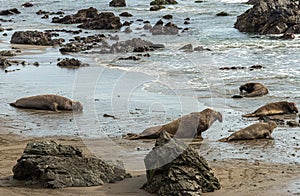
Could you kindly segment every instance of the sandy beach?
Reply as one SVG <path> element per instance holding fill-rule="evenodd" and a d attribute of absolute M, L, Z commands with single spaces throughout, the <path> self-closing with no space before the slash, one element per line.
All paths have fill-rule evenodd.
<path fill-rule="evenodd" d="M 46 189 L 35 187 L 26 186 L 23 182 L 12 179 L 12 169 L 18 159 L 21 155 L 26 145 L 29 141 L 44 140 L 53 140 L 62 144 L 74 145 L 81 148 L 85 156 L 95 156 L 90 150 L 93 143 L 96 147 L 101 142 L 106 142 L 105 139 L 97 139 L 83 140 L 79 137 L 46 137 L 40 138 L 26 137 L 9 133 L 4 134 L 0 134 L 0 144 L 2 147 L 0 151 L 0 161 L 1 165 L 0 170 L 0 195 L 94 195 L 107 195 L 111 196 L 116 195 L 152 195 L 139 188 L 146 182 L 145 170 L 143 168 L 143 159 L 148 150 L 141 152 L 136 148 L 152 149 L 154 141 L 131 141 L 120 139 L 112 139 L 116 144 L 127 150 L 127 154 L 122 154 L 122 151 L 111 154 L 106 154 L 112 147 L 108 145 L 101 145 L 101 152 L 97 151 L 96 156 L 107 159 L 115 160 L 120 159 L 125 162 L 125 167 L 128 173 L 132 174 L 133 177 L 120 182 L 92 187 L 74 187 L 59 189 Z M 300 164 L 290 164 L 268 163 L 243 159 L 229 159 L 220 161 L 213 160 L 208 161 L 218 179 L 219 179 L 222 187 L 221 190 L 211 193 L 206 193 L 202 195 L 213 196 L 224 195 L 237 196 L 241 195 L 246 196 L 255 195 L 259 196 L 268 195 L 277 195 L 284 196 L 300 194 Z M 4 126 L 0 130 L 8 130 Z M 88 140 L 88 145 L 85 144 Z"/>

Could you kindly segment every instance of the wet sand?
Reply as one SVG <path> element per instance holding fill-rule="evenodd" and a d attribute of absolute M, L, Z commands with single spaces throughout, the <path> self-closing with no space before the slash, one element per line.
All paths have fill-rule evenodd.
<path fill-rule="evenodd" d="M 111 138 L 109 142 L 107 139 L 84 139 L 77 137 L 71 137 L 55 136 L 39 138 L 35 137 L 26 137 L 9 133 L 10 130 L 5 127 L 0 127 L 0 166 L 0 195 L 96 195 L 151 195 L 139 188 L 146 182 L 145 171 L 143 163 L 144 156 L 149 152 L 155 142 L 151 140 L 139 141 L 130 141 L 118 138 Z M 12 169 L 18 159 L 21 155 L 28 141 L 33 140 L 54 140 L 62 144 L 67 144 L 76 146 L 82 149 L 85 156 L 97 156 L 106 159 L 115 160 L 119 159 L 125 162 L 125 168 L 134 177 L 115 183 L 92 187 L 74 187 L 59 189 L 45 189 L 25 186 L 24 182 L 13 180 L 12 175 Z M 293 164 L 269 163 L 243 159 L 228 159 L 220 160 L 212 159 L 211 155 L 205 155 L 215 174 L 220 181 L 222 189 L 213 193 L 206 193 L 202 195 L 210 196 L 227 195 L 233 196 L 244 195 L 242 196 L 253 195 L 279 195 L 283 196 L 288 195 L 300 195 L 300 164 L 297 163 Z M 126 150 L 126 155 L 121 150 L 110 153 L 112 146 L 108 144 L 112 142 L 121 149 Z"/>

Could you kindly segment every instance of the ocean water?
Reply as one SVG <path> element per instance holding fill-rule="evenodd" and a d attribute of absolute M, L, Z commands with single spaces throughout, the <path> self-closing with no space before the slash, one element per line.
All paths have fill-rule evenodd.
<path fill-rule="evenodd" d="M 300 40 L 298 34 L 294 40 L 281 40 L 275 35 L 261 35 L 242 33 L 233 27 L 237 17 L 252 6 L 244 4 L 245 0 L 209 0 L 197 4 L 192 1 L 178 0 L 179 4 L 169 6 L 165 9 L 155 12 L 149 12 L 149 2 L 134 0 L 127 1 L 127 8 L 114 8 L 108 6 L 108 1 L 84 0 L 48 1 L 34 0 L 32 8 L 21 8 L 21 1 L 10 1 L 0 4 L 0 10 L 17 7 L 22 14 L 10 16 L 1 16 L 2 20 L 11 18 L 12 22 L 0 22 L 3 28 L 12 28 L 13 30 L 5 32 L 7 36 L 0 35 L 1 49 L 20 48 L 23 52 L 13 59 L 24 60 L 30 64 L 25 66 L 10 66 L 7 70 L 21 69 L 18 71 L 6 73 L 0 69 L 0 111 L 0 117 L 10 122 L 6 127 L 16 129 L 23 134 L 36 136 L 59 135 L 78 135 L 89 138 L 113 136 L 119 137 L 128 132 L 138 133 L 147 127 L 168 122 L 190 112 L 199 111 L 207 107 L 212 107 L 223 113 L 225 119 L 223 123 L 215 123 L 204 135 L 210 147 L 215 148 L 220 147 L 232 151 L 237 151 L 246 146 L 220 144 L 213 141 L 230 134 L 227 130 L 237 130 L 255 122 L 242 118 L 240 114 L 252 112 L 260 106 L 270 102 L 285 100 L 296 102 L 299 106 L 300 88 L 299 50 Z M 127 10 L 134 16 L 130 18 L 121 18 L 122 22 L 133 21 L 131 28 L 133 32 L 129 34 L 124 33 L 124 27 L 120 31 L 92 30 L 84 30 L 81 36 L 85 36 L 99 33 L 119 35 L 121 41 L 137 37 L 157 43 L 165 44 L 166 48 L 149 53 L 150 57 L 145 57 L 136 62 L 115 60 L 120 57 L 125 57 L 133 54 L 108 54 L 86 53 L 62 55 L 58 52 L 58 48 L 46 47 L 11 46 L 10 38 L 13 33 L 20 30 L 77 29 L 75 25 L 53 24 L 50 19 L 43 19 L 34 13 L 40 10 L 56 12 L 61 11 L 72 15 L 80 9 L 94 7 L 101 11 L 112 11 L 117 15 Z M 84 106 L 84 112 L 80 114 L 64 113 L 54 114 L 50 112 L 18 110 L 6 104 L 18 98 L 42 93 L 54 93 L 80 100 Z M 268 147 L 265 158 L 271 157 L 271 153 L 276 152 L 283 156 L 284 162 L 300 162 L 299 143 L 299 128 L 289 128 L 281 125 L 273 134 L 277 141 Z M 144 24 L 136 19 L 148 20 L 153 25 L 166 14 L 171 14 L 175 17 L 171 21 L 183 28 L 190 29 L 175 36 L 152 36 L 148 31 L 141 29 Z M 263 83 L 269 88 L 270 94 L 264 97 L 234 100 L 231 96 L 238 93 L 239 85 L 250 81 Z M 91 65 L 75 70 L 56 67 L 57 58 L 75 57 Z M 207 47 L 210 51 L 195 52 L 189 53 L 178 50 L 186 44 Z M 225 71 L 218 68 L 231 66 L 246 67 L 246 69 Z M 250 71 L 249 66 L 260 64 L 264 69 Z M 222 18 L 215 15 L 223 10 L 230 15 Z M 58 33 L 67 40 L 75 36 L 66 33 Z M 116 116 L 116 119 L 102 117 L 104 113 Z M 255 144 L 254 151 L 258 154 L 261 146 Z M 236 153 L 236 158 L 246 157 L 242 154 Z M 183 24 L 186 18 L 190 18 L 188 25 Z M 33 66 L 33 62 L 39 62 L 39 67 Z"/>

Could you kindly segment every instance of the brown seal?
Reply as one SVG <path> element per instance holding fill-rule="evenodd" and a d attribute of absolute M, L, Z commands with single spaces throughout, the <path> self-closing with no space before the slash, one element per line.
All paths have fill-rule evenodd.
<path fill-rule="evenodd" d="M 228 142 L 234 140 L 244 140 L 259 139 L 264 138 L 269 139 L 273 139 L 273 137 L 271 135 L 273 131 L 277 126 L 277 124 L 273 121 L 271 121 L 267 123 L 258 123 L 251 125 L 232 134 L 228 137 L 227 138 L 223 138 L 217 141 L 226 142 Z"/>
<path fill-rule="evenodd" d="M 171 137 L 186 138 L 192 138 L 203 139 L 201 133 L 205 131 L 217 120 L 222 123 L 222 117 L 221 113 L 209 108 L 199 112 L 194 112 L 184 116 L 171 122 L 167 124 L 148 128 L 141 133 L 140 134 L 128 133 L 126 138 L 131 140 L 140 139 L 155 139 L 159 137 L 160 132 L 165 131 L 169 133 Z"/>
<path fill-rule="evenodd" d="M 249 114 L 241 115 L 244 117 L 257 117 L 274 115 L 283 114 L 298 113 L 298 109 L 295 103 L 293 102 L 282 101 L 278 102 L 275 102 L 267 104 L 259 108 L 255 111 L 253 113 Z"/>
<path fill-rule="evenodd" d="M 241 94 L 245 97 L 252 97 L 261 96 L 265 95 L 269 93 L 268 89 L 263 84 L 259 83 L 249 82 L 251 83 L 247 83 L 243 85 L 241 85 L 239 89 Z M 243 91 L 246 91 L 246 93 L 243 93 Z"/>
<path fill-rule="evenodd" d="M 231 98 L 237 98 L 250 97 L 254 97 L 261 96 L 265 95 L 269 93 L 268 89 L 263 84 L 259 83 L 249 82 L 251 83 L 246 83 L 240 86 L 239 91 L 240 89 L 240 95 L 235 95 Z M 247 92 L 244 92 L 245 91 Z"/>
<path fill-rule="evenodd" d="M 22 98 L 21 98 L 16 101 L 12 103 L 10 103 L 11 106 L 19 108 L 35 109 L 42 110 L 50 110 L 54 111 L 63 110 L 67 110 L 82 111 L 83 107 L 80 102 L 71 100 L 65 97 L 64 97 L 57 95 L 48 94 L 44 95 L 39 95 Z"/>

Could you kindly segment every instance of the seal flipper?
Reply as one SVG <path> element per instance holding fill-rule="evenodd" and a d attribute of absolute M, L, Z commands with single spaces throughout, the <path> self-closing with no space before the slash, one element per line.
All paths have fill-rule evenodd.
<path fill-rule="evenodd" d="M 257 116 L 253 113 L 249 113 L 251 114 L 245 114 L 241 116 L 243 117 L 255 117 Z"/>
<path fill-rule="evenodd" d="M 217 141 L 222 142 L 228 142 L 228 137 L 220 139 Z"/>
<path fill-rule="evenodd" d="M 13 107 L 17 107 L 16 102 L 12 102 L 14 103 L 9 103 L 9 105 Z"/>

